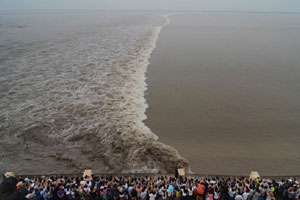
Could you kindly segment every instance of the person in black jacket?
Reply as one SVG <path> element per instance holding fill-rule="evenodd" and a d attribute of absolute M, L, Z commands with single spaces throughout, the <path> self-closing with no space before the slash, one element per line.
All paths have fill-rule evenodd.
<path fill-rule="evenodd" d="M 19 192 L 16 187 L 17 183 L 17 179 L 13 177 L 8 177 L 10 178 L 4 178 L 0 186 L 0 199 L 3 200 L 26 200 L 25 196 L 26 194 Z"/>

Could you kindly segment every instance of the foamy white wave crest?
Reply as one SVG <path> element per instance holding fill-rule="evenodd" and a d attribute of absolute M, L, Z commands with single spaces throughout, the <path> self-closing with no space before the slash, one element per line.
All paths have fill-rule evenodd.
<path fill-rule="evenodd" d="M 90 167 L 96 172 L 173 172 L 176 167 L 183 167 L 189 170 L 188 162 L 178 154 L 175 149 L 158 142 L 158 138 L 143 122 L 146 118 L 145 113 L 147 106 L 144 96 L 146 88 L 145 73 L 149 64 L 148 60 L 154 48 L 161 29 L 169 23 L 168 16 L 163 16 L 146 14 L 108 13 L 52 14 L 42 14 L 4 16 L 2 26 L 6 28 L 0 36 L 0 64 L 1 68 L 0 91 L 1 97 L 0 112 L 0 157 L 0 168 L 18 173 L 67 173 L 77 172 Z"/>

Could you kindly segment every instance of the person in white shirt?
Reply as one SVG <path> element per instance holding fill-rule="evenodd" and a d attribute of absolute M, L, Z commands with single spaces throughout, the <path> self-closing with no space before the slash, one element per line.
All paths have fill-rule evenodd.
<path fill-rule="evenodd" d="M 213 198 L 214 200 L 218 200 L 219 198 L 219 192 L 217 188 L 214 189 L 214 194 Z"/>
<path fill-rule="evenodd" d="M 152 191 L 149 195 L 149 200 L 155 200 L 156 196 L 156 193 L 155 195 Z"/>
<path fill-rule="evenodd" d="M 160 187 L 158 192 L 161 197 L 163 197 L 164 193 L 165 190 L 163 186 Z"/>
<path fill-rule="evenodd" d="M 233 199 L 235 195 L 235 190 L 231 187 L 230 187 L 228 192 L 230 199 Z"/>
<path fill-rule="evenodd" d="M 246 191 L 242 194 L 243 200 L 247 200 L 249 195 L 250 190 L 248 189 L 250 188 L 246 188 Z"/>
<path fill-rule="evenodd" d="M 142 200 L 146 200 L 147 196 L 147 189 L 143 189 L 143 190 L 140 194 L 140 196 Z"/>
<path fill-rule="evenodd" d="M 243 195 L 242 197 L 241 193 L 238 193 L 235 198 L 235 200 L 243 200 Z"/>
<path fill-rule="evenodd" d="M 299 199 L 300 195 L 300 187 L 296 192 L 295 198 L 298 199 Z"/>
<path fill-rule="evenodd" d="M 188 195 L 189 199 L 192 199 L 193 197 L 194 188 L 193 187 L 189 187 L 188 190 Z"/>
<path fill-rule="evenodd" d="M 182 188 L 181 190 L 182 198 L 184 200 L 186 200 L 186 198 L 188 195 L 188 190 L 186 188 Z"/>

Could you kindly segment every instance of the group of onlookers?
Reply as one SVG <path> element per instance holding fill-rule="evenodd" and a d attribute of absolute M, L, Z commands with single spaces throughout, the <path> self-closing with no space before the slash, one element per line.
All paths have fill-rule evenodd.
<path fill-rule="evenodd" d="M 145 176 L 141 177 L 121 176 L 92 176 L 80 177 L 74 176 L 70 177 L 66 176 L 57 176 L 43 177 L 17 178 L 12 177 L 4 179 L 0 187 L 0 199 L 3 200 L 25 199 L 36 200 L 129 200 L 222 200 L 300 200 L 300 187 L 298 179 L 294 178 L 284 179 L 277 181 L 269 179 L 250 179 L 242 177 L 236 178 L 232 177 L 222 178 L 217 177 L 211 178 L 199 178 L 171 176 L 161 176 L 153 177 Z"/>

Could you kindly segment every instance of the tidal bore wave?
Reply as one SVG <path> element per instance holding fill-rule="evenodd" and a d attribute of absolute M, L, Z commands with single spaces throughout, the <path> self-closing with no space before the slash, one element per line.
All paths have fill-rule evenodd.
<path fill-rule="evenodd" d="M 161 29 L 169 23 L 168 16 L 164 16 L 164 23 L 153 24 L 151 16 L 146 15 L 138 16 L 140 21 L 135 21 L 136 15 L 104 13 L 100 14 L 85 14 L 85 20 L 75 14 L 64 15 L 58 24 L 51 23 L 56 16 L 47 16 L 48 23 L 46 28 L 49 32 L 34 33 L 43 28 L 40 21 L 29 20 L 37 17 L 27 15 L 24 19 L 20 20 L 20 16 L 4 18 L 1 24 L 6 30 L 2 30 L 0 62 L 1 66 L 0 137 L 0 169 L 17 173 L 74 173 L 90 167 L 96 172 L 116 172 L 129 173 L 145 172 L 160 173 L 173 172 L 176 167 L 183 167 L 189 170 L 189 164 L 175 149 L 158 142 L 158 138 L 143 122 L 146 118 L 145 113 L 147 106 L 144 94 L 146 88 L 145 73 L 149 64 L 148 60 L 154 48 Z M 154 20 L 161 21 L 161 17 L 156 16 Z M 70 24 L 70 19 L 78 20 Z M 31 22 L 26 24 L 26 19 Z M 109 18 L 111 23 L 106 23 Z"/>

